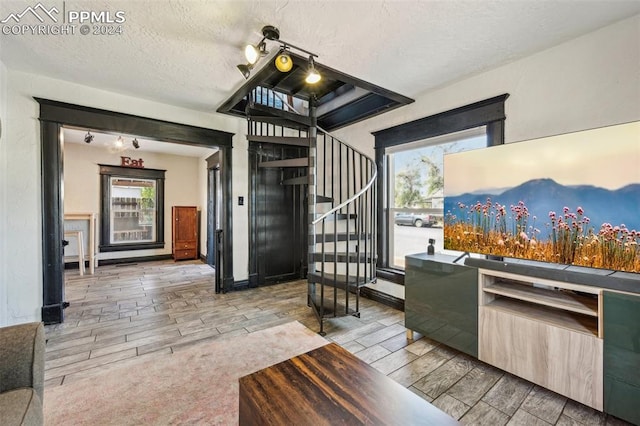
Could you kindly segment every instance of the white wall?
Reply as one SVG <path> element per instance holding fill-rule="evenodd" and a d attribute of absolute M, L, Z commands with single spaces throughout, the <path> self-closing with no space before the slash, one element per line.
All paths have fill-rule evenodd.
<path fill-rule="evenodd" d="M 4 194 L 0 223 L 0 239 L 11 244 L 10 250 L 5 250 L 0 262 L 0 294 L 6 294 L 4 302 L 0 298 L 0 320 L 4 317 L 3 324 L 18 323 L 40 319 L 40 310 L 42 303 L 41 193 L 40 188 L 40 133 L 38 104 L 32 97 L 38 97 L 209 128 L 235 133 L 233 141 L 233 200 L 239 195 L 246 196 L 248 176 L 247 169 L 247 146 L 244 121 L 224 115 L 195 111 L 101 90 L 63 81 L 11 70 L 5 74 L 3 68 L 2 77 L 7 83 L 6 103 L 8 107 L 6 117 L 3 121 L 3 142 L 0 163 L 3 175 L 0 181 L 0 195 Z M 234 279 L 239 280 L 247 278 L 248 244 L 248 224 L 246 207 L 234 207 L 233 225 L 234 229 Z"/>
<path fill-rule="evenodd" d="M 0 182 L 6 182 L 5 170 L 6 172 L 7 146 L 7 129 L 7 70 L 3 62 L 0 61 L 0 160 Z M 5 326 L 8 322 L 8 309 L 7 298 L 8 294 L 7 277 L 7 268 L 0 267 L 0 326 Z M 0 183 L 0 231 L 6 229 L 6 200 L 7 186 Z M 3 238 L 4 233 L 0 233 L 0 265 L 2 266 L 6 265 L 6 256 L 7 238 Z M 2 42 L 0 37 L 0 52 L 2 48 Z"/>
<path fill-rule="evenodd" d="M 111 259 L 163 255 L 170 254 L 172 245 L 171 214 L 171 206 L 197 206 L 202 215 L 206 216 L 206 197 L 204 205 L 201 201 L 200 173 L 201 169 L 206 169 L 206 163 L 201 162 L 199 158 L 148 152 L 142 153 L 128 153 L 124 154 L 135 159 L 143 158 L 145 168 L 166 170 L 165 181 L 164 249 L 143 250 L 99 253 L 100 259 Z M 100 183 L 99 164 L 120 166 L 120 153 L 111 153 L 106 149 L 90 145 L 83 144 L 67 143 L 64 147 L 64 213 L 73 213 L 100 212 Z"/>
<path fill-rule="evenodd" d="M 457 82 L 448 86 L 425 92 L 416 97 L 416 103 L 337 131 L 335 135 L 373 155 L 374 137 L 369 133 L 506 93 L 511 94 L 506 103 L 506 142 L 520 141 L 575 131 L 640 120 L 640 14 L 565 43 L 525 58 Z"/>

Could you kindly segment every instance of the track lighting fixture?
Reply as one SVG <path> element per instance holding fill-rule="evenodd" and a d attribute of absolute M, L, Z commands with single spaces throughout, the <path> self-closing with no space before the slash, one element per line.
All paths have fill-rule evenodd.
<path fill-rule="evenodd" d="M 138 142 L 137 138 L 134 138 L 132 142 L 132 144 L 135 149 L 139 149 L 140 148 L 139 141 Z"/>
<path fill-rule="evenodd" d="M 275 65 L 277 69 L 281 72 L 288 72 L 292 69 L 293 65 L 293 61 L 290 56 L 287 50 L 287 46 L 283 46 L 278 54 L 275 59 Z"/>
<path fill-rule="evenodd" d="M 250 75 L 253 65 L 251 64 L 245 64 L 247 65 L 242 64 L 237 66 L 238 69 L 242 74 L 245 79 L 248 79 Z"/>
<path fill-rule="evenodd" d="M 309 56 L 309 66 L 307 75 L 304 81 L 310 84 L 314 84 L 318 83 L 321 79 L 321 76 L 316 69 L 314 61 L 313 56 Z"/>
<path fill-rule="evenodd" d="M 94 138 L 94 135 L 91 134 L 90 131 L 88 131 L 84 138 L 84 142 L 88 144 L 92 142 Z"/>
<path fill-rule="evenodd" d="M 266 49 L 266 44 L 263 37 L 260 43 L 256 46 L 250 44 L 246 45 L 245 50 L 245 57 L 249 64 L 253 65 L 257 62 L 259 58 L 268 55 L 269 52 Z"/>
<path fill-rule="evenodd" d="M 305 80 L 308 84 L 315 84 L 321 80 L 321 76 L 316 67 L 313 59 L 316 55 L 306 50 L 293 45 L 280 39 L 280 33 L 277 27 L 267 25 L 262 28 L 262 33 L 263 37 L 257 45 L 247 44 L 244 51 L 248 63 L 246 65 L 242 64 L 237 66 L 245 79 L 249 78 L 251 71 L 260 58 L 267 55 L 266 44 L 266 40 L 275 41 L 280 43 L 280 49 L 274 60 L 275 67 L 281 72 L 288 72 L 293 69 L 294 61 L 290 54 L 290 48 L 303 52 L 309 55 L 309 62 L 308 71 Z"/>
<path fill-rule="evenodd" d="M 118 136 L 117 140 L 115 141 L 114 146 L 117 148 L 123 148 L 124 146 L 124 141 L 122 137 L 123 136 Z"/>
<path fill-rule="evenodd" d="M 118 136 L 117 139 L 113 140 L 107 144 L 107 147 L 110 153 L 119 153 L 124 151 L 128 148 L 127 147 L 124 140 L 122 136 Z"/>

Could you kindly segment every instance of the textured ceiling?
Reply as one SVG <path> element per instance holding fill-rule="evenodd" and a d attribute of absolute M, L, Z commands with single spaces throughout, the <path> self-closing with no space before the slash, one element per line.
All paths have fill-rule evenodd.
<path fill-rule="evenodd" d="M 235 66 L 244 62 L 242 48 L 247 42 L 258 43 L 262 25 L 271 24 L 279 27 L 282 39 L 320 55 L 317 62 L 412 98 L 424 91 L 547 48 L 640 12 L 640 1 L 525 0 L 355 1 L 302 0 L 212 1 L 173 0 L 169 1 L 107 1 L 41 0 L 45 8 L 55 6 L 62 11 L 124 11 L 126 19 L 120 35 L 0 35 L 0 57 L 8 68 L 44 75 L 134 96 L 199 110 L 212 112 L 245 81 Z M 0 20 L 37 4 L 37 0 L 29 1 L 0 1 Z M 38 24 L 33 16 L 24 16 L 22 23 Z M 276 45 L 270 42 L 267 47 L 275 54 Z"/>
<path fill-rule="evenodd" d="M 215 153 L 217 149 L 208 148 L 188 145 L 162 142 L 136 137 L 140 147 L 137 149 L 131 144 L 135 136 L 115 133 L 112 134 L 92 131 L 90 133 L 93 137 L 88 146 L 94 149 L 106 150 L 111 153 L 118 153 L 121 155 L 132 156 L 142 153 L 150 152 L 191 157 L 201 157 Z M 85 146 L 85 135 L 87 135 L 87 131 L 78 129 L 64 128 L 64 142 L 78 144 Z M 117 140 L 118 136 L 122 137 L 124 143 L 123 150 L 117 150 L 114 146 L 114 142 Z"/>

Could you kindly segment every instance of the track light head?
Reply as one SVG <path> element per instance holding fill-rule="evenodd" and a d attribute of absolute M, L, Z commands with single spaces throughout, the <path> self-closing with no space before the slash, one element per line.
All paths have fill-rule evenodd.
<path fill-rule="evenodd" d="M 252 65 L 250 64 L 241 64 L 237 66 L 238 69 L 241 73 L 245 79 L 248 79 L 250 75 L 252 67 Z"/>
<path fill-rule="evenodd" d="M 283 47 L 280 52 L 275 59 L 275 65 L 277 69 L 281 72 L 288 72 L 292 69 L 293 65 L 293 61 L 290 56 L 288 52 L 286 47 Z"/>
<path fill-rule="evenodd" d="M 317 70 L 316 70 L 313 58 L 313 56 L 309 56 L 309 66 L 307 75 L 305 79 L 305 82 L 309 84 L 314 84 L 318 83 L 321 79 L 321 76 Z"/>
<path fill-rule="evenodd" d="M 249 44 L 245 46 L 244 54 L 245 52 L 245 58 L 247 59 L 248 63 L 252 65 L 256 63 L 260 56 L 258 48 L 257 47 L 250 44 Z"/>
<path fill-rule="evenodd" d="M 92 142 L 94 138 L 94 135 L 91 134 L 90 131 L 88 131 L 84 138 L 84 142 L 88 144 Z"/>
<path fill-rule="evenodd" d="M 135 149 L 139 149 L 140 148 L 139 141 L 138 142 L 137 138 L 134 138 L 132 142 L 132 144 Z"/>
<path fill-rule="evenodd" d="M 266 44 L 264 39 L 256 46 L 250 44 L 246 45 L 244 51 L 245 57 L 250 65 L 254 65 L 260 58 L 265 56 L 269 53 L 266 49 Z"/>
<path fill-rule="evenodd" d="M 124 141 L 122 137 L 123 136 L 118 136 L 117 140 L 115 141 L 114 146 L 119 149 L 122 149 L 124 146 Z"/>

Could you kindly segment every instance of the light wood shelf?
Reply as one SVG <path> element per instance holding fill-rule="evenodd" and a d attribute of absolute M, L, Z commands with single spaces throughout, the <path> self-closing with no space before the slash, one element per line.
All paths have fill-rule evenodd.
<path fill-rule="evenodd" d="M 598 322 L 596 317 L 583 315 L 546 306 L 541 306 L 537 304 L 517 299 L 512 299 L 504 297 L 497 299 L 485 306 L 485 308 L 497 309 L 503 311 L 530 319 L 542 322 L 569 330 L 591 335 L 598 336 Z"/>
<path fill-rule="evenodd" d="M 598 317 L 598 299 L 577 294 L 570 290 L 565 291 L 534 287 L 533 285 L 519 283 L 500 281 L 494 283 L 483 288 L 485 292 L 542 305 L 578 313 L 594 317 Z"/>
<path fill-rule="evenodd" d="M 479 306 L 491 306 L 507 310 L 514 314 L 541 321 L 554 323 L 561 327 L 583 333 L 595 334 L 598 338 L 602 338 L 602 317 L 601 313 L 602 295 L 602 289 L 558 281 L 544 280 L 497 271 L 479 270 Z"/>

